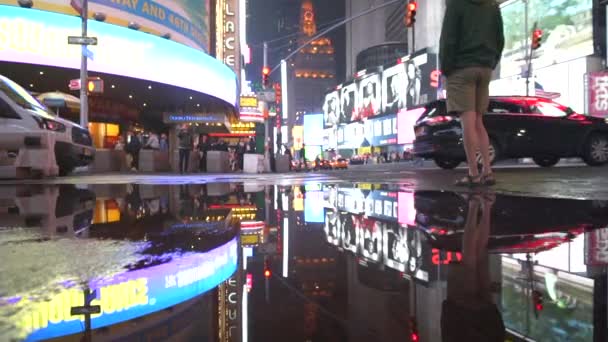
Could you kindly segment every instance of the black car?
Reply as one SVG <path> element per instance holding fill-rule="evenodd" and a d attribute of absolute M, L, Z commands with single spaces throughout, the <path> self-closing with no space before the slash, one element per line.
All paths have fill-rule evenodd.
<path fill-rule="evenodd" d="M 492 163 L 499 159 L 518 158 L 532 158 L 538 166 L 551 167 L 558 163 L 561 158 L 570 158 L 581 157 L 589 166 L 598 166 L 608 163 L 608 119 L 594 117 L 578 114 L 568 107 L 559 104 L 549 99 L 534 97 L 514 96 L 510 97 L 491 97 L 488 112 L 483 119 L 490 138 L 490 156 Z M 415 134 L 413 153 L 419 157 L 433 159 L 438 166 L 445 169 L 453 169 L 466 160 L 462 139 L 462 131 L 459 119 L 447 112 L 445 100 L 439 100 L 427 104 L 424 112 L 414 126 Z"/>

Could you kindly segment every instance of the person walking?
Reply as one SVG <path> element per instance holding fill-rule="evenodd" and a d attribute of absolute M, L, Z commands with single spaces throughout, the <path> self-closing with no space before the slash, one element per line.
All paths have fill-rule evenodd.
<path fill-rule="evenodd" d="M 468 175 L 455 183 L 460 186 L 494 185 L 496 181 L 490 164 L 489 151 L 489 138 L 482 117 L 489 105 L 489 84 L 493 70 L 500 60 L 504 46 L 503 22 L 500 9 L 495 0 L 448 0 L 440 40 L 440 49 L 439 56 L 442 73 L 447 79 L 447 111 L 460 117 L 468 166 Z M 482 174 L 479 173 L 476 156 L 479 150 L 482 161 Z"/>
<path fill-rule="evenodd" d="M 198 149 L 201 156 L 199 166 L 199 170 L 202 172 L 207 172 L 207 154 L 211 147 L 208 135 L 202 133 L 199 137 Z"/>
<path fill-rule="evenodd" d="M 182 126 L 178 134 L 179 144 L 178 148 L 179 150 L 179 169 L 181 175 L 188 172 L 189 161 L 190 157 L 190 153 L 193 146 L 193 142 L 192 137 L 186 126 Z"/>
<path fill-rule="evenodd" d="M 162 133 L 160 138 L 159 145 L 159 150 L 163 152 L 167 152 L 169 149 L 167 137 L 168 136 L 164 133 Z"/>
<path fill-rule="evenodd" d="M 134 132 L 129 132 L 127 144 L 125 148 L 125 152 L 131 156 L 131 162 L 128 166 L 131 171 L 137 171 L 139 167 L 139 154 L 142 147 L 141 141 L 138 135 L 133 133 Z"/>

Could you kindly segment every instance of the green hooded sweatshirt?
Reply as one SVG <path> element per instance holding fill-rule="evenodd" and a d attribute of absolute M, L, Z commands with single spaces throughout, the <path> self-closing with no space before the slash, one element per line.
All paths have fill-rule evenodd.
<path fill-rule="evenodd" d="M 453 71 L 469 67 L 488 67 L 494 69 L 500 60 L 504 46 L 503 22 L 500 10 L 495 0 L 447 0 L 447 6 L 443 24 L 440 42 L 440 64 L 443 74 L 447 76 Z"/>

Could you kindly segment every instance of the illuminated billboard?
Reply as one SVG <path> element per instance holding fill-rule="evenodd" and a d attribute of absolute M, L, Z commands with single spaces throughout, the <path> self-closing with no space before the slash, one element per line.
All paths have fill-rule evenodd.
<path fill-rule="evenodd" d="M 164 36 L 182 44 L 208 52 L 210 43 L 209 25 L 210 1 L 206 0 L 134 0 L 125 1 L 109 0 L 88 0 L 90 19 L 105 17 L 105 22 L 126 27 L 137 27 L 141 31 L 160 36 Z M 31 8 L 71 15 L 80 15 L 71 5 L 71 0 L 35 0 Z M 0 4 L 19 6 L 18 2 L 14 0 L 0 0 Z"/>
<path fill-rule="evenodd" d="M 98 37 L 98 45 L 88 47 L 94 57 L 88 62 L 90 71 L 124 76 L 181 87 L 213 96 L 233 105 L 237 104 L 237 84 L 236 75 L 220 61 L 200 51 L 181 44 L 145 33 L 114 25 L 95 21 L 89 21 L 89 36 Z M 0 5 L 0 61 L 35 64 L 75 69 L 80 69 L 81 46 L 68 45 L 67 36 L 79 36 L 81 23 L 78 17 L 17 7 Z"/>
<path fill-rule="evenodd" d="M 323 114 L 306 114 L 303 119 L 304 123 L 303 130 L 304 128 L 304 142 L 306 145 L 317 146 L 323 145 L 324 139 L 324 135 L 320 134 L 323 130 L 324 125 L 323 118 L 324 118 Z"/>
<path fill-rule="evenodd" d="M 542 44 L 539 49 L 533 52 L 532 59 L 535 70 L 555 64 L 594 54 L 593 39 L 593 0 L 528 0 L 528 21 L 530 32 L 525 32 L 526 7 L 525 0 L 512 0 L 504 3 L 501 7 L 504 26 L 505 45 L 500 66 L 500 77 L 520 75 L 525 63 L 525 53 L 526 41 L 530 41 L 532 28 L 535 22 L 543 32 Z"/>
<path fill-rule="evenodd" d="M 325 127 L 332 127 L 338 125 L 339 121 L 339 106 L 340 102 L 339 97 L 339 91 L 333 91 L 325 96 L 325 101 L 323 107 Z"/>
<path fill-rule="evenodd" d="M 358 100 L 359 101 L 357 84 L 355 82 L 343 85 L 340 90 L 340 96 L 341 102 L 339 122 L 342 123 L 348 123 L 353 121 L 357 118 Z"/>
<path fill-rule="evenodd" d="M 401 108 L 406 108 L 407 95 L 406 97 L 407 84 L 406 69 L 405 64 L 400 63 L 385 70 L 382 75 L 383 80 L 382 85 L 382 103 L 384 112 L 389 113 L 398 113 Z"/>
<path fill-rule="evenodd" d="M 357 82 L 358 88 L 358 101 L 356 109 L 356 114 L 351 121 L 355 121 L 375 116 L 381 112 L 381 81 L 380 74 L 376 73 L 372 73 L 364 76 Z"/>
<path fill-rule="evenodd" d="M 238 244 L 236 238 L 226 244 L 204 253 L 189 253 L 173 257 L 169 262 L 141 269 L 120 273 L 108 279 L 88 283 L 95 296 L 90 305 L 99 305 L 102 313 L 92 315 L 92 329 L 98 329 L 145 316 L 190 300 L 216 287 L 231 276 L 236 271 L 238 254 L 237 250 Z M 0 298 L 0 302 L 12 304 L 20 308 L 12 318 L 18 327 L 27 337 L 26 341 L 37 341 L 75 334 L 82 332 L 84 316 L 70 316 L 70 308 L 84 305 L 84 298 L 82 290 L 76 287 L 62 289 L 57 293 L 49 293 L 50 298 L 43 297 L 38 301 L 35 296 L 24 296 L 20 298 Z"/>

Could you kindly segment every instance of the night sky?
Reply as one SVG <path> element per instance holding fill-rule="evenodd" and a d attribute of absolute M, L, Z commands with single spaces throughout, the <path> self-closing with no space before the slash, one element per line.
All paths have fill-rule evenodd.
<path fill-rule="evenodd" d="M 298 6 L 298 14 L 301 3 L 301 0 L 248 0 L 248 43 L 251 48 L 252 56 L 252 64 L 247 66 L 247 79 L 259 83 L 261 80 L 261 73 L 263 61 L 263 54 L 262 42 L 271 40 L 281 37 L 277 33 L 276 28 L 278 24 L 277 12 L 280 5 Z M 326 24 L 343 18 L 345 11 L 345 4 L 344 0 L 333 1 L 321 0 L 313 0 L 317 19 L 317 27 L 322 29 Z M 334 31 L 328 35 L 333 41 L 336 53 L 336 63 L 337 67 L 336 74 L 338 84 L 343 81 L 345 74 L 345 29 L 343 27 Z M 272 67 L 278 63 L 283 56 L 279 56 L 271 50 L 270 55 L 270 63 Z M 299 25 L 299 16 L 294 18 L 294 22 L 285 23 L 285 26 L 295 26 Z M 269 44 L 270 47 L 285 44 L 288 40 L 283 40 Z M 277 81 L 281 78 L 277 72 L 271 76 L 273 80 Z"/>

